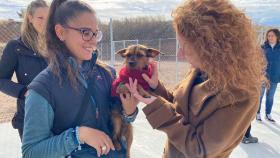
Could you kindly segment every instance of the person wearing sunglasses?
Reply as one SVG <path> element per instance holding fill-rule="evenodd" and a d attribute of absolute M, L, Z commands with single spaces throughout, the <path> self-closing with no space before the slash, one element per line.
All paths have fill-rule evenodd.
<path fill-rule="evenodd" d="M 102 156 L 104 158 L 126 158 L 125 140 L 122 141 L 123 148 L 117 151 L 112 143 L 113 131 L 111 116 L 111 111 L 115 109 L 119 110 L 125 123 L 129 123 L 135 120 L 138 110 L 136 106 L 139 102 L 133 97 L 127 94 L 125 98 L 121 97 L 121 100 L 111 97 L 111 85 L 115 75 L 115 70 L 97 59 L 97 44 L 102 38 L 102 33 L 99 29 L 95 11 L 86 3 L 74 0 L 54 0 L 51 5 L 49 18 L 47 23 L 46 38 L 48 54 L 50 63 L 48 67 L 35 78 L 28 87 L 29 93 L 26 100 L 26 116 L 23 137 L 22 154 L 24 158 L 59 158 L 63 157 L 88 158 L 94 158 Z"/>

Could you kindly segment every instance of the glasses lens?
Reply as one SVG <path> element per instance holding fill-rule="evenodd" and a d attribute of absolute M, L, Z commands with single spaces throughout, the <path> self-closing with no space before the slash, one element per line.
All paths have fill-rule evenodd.
<path fill-rule="evenodd" d="M 101 31 L 98 30 L 96 33 L 91 31 L 92 30 L 82 30 L 82 32 L 83 40 L 88 41 L 89 41 L 93 38 L 96 38 L 97 42 L 100 42 L 102 38 L 102 36 L 103 36 Z"/>
<path fill-rule="evenodd" d="M 86 41 L 92 40 L 90 39 L 92 38 L 94 33 L 90 30 L 82 30 L 83 39 Z"/>
<path fill-rule="evenodd" d="M 96 38 L 97 42 L 100 42 L 101 41 L 103 36 L 102 32 L 98 30 L 96 33 Z"/>

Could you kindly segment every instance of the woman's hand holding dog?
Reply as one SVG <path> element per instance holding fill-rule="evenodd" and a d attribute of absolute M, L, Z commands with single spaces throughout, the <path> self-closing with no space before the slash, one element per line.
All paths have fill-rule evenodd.
<path fill-rule="evenodd" d="M 84 142 L 89 145 L 96 149 L 98 157 L 99 157 L 102 155 L 106 155 L 108 154 L 110 150 L 115 150 L 114 146 L 110 137 L 103 132 L 99 130 L 83 126 L 82 126 L 80 127 L 79 128 L 79 136 L 80 141 Z"/>
<path fill-rule="evenodd" d="M 129 78 L 129 84 L 126 84 L 126 85 L 129 90 L 132 95 L 133 93 L 133 96 L 141 102 L 146 103 L 144 104 L 149 104 L 156 100 L 156 97 L 151 95 L 149 98 L 145 98 L 141 95 L 139 93 L 137 89 L 137 80 L 136 78 L 133 82 L 132 78 Z M 145 91 L 144 88 L 143 91 Z M 147 91 L 146 93 L 148 93 Z"/>
<path fill-rule="evenodd" d="M 126 114 L 126 115 L 130 115 L 134 113 L 139 102 L 133 95 L 130 94 L 132 93 L 125 93 L 127 94 L 122 93 L 121 95 L 120 93 L 120 96 L 123 108 Z"/>
<path fill-rule="evenodd" d="M 153 73 L 152 77 L 151 78 L 147 75 L 146 74 L 142 74 L 142 76 L 144 79 L 149 85 L 152 89 L 156 89 L 158 85 L 159 81 L 158 80 L 158 62 L 157 62 L 152 59 L 151 58 L 150 64 L 152 65 Z"/>

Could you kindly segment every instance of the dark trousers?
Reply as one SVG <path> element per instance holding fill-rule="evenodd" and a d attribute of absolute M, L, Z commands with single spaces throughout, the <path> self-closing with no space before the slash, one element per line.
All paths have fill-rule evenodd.
<path fill-rule="evenodd" d="M 250 131 L 251 133 L 251 123 L 245 134 L 245 138 L 246 136 L 247 138 L 251 136 Z"/>
<path fill-rule="evenodd" d="M 23 130 L 24 129 L 17 129 L 20 137 L 21 142 L 22 142 Z"/>
<path fill-rule="evenodd" d="M 18 130 L 19 136 L 21 141 L 22 141 L 23 131 L 23 127 L 24 119 L 20 117 L 19 117 L 18 113 L 15 113 L 14 117 L 13 118 L 11 123 L 12 123 L 13 128 Z"/>

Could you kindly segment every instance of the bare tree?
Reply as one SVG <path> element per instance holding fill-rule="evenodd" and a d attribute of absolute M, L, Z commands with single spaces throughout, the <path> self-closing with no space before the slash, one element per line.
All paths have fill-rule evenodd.
<path fill-rule="evenodd" d="M 22 19 L 23 19 L 26 11 L 26 9 L 21 9 L 21 10 L 17 12 L 18 16 Z"/>

